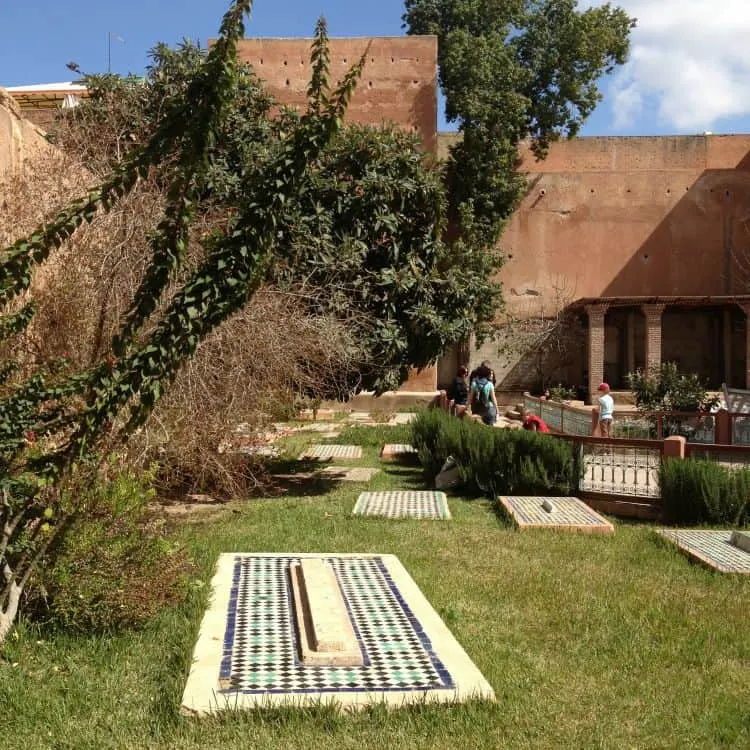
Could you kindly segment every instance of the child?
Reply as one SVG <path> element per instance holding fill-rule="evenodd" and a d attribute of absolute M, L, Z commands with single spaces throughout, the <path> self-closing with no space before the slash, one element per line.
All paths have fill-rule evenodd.
<path fill-rule="evenodd" d="M 544 420 L 528 411 L 524 410 L 522 413 L 523 422 L 523 428 L 526 430 L 535 431 L 545 433 L 549 433 L 550 431 L 548 426 Z"/>
<path fill-rule="evenodd" d="M 599 385 L 598 390 L 601 395 L 598 400 L 599 404 L 599 424 L 601 437 L 610 438 L 612 435 L 612 429 L 614 409 L 614 404 L 612 396 L 610 394 L 610 388 L 608 384 L 604 382 Z"/>

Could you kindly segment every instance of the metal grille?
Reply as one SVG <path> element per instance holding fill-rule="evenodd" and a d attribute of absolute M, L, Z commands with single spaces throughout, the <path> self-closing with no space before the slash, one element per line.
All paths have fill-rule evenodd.
<path fill-rule="evenodd" d="M 595 444 L 584 444 L 580 446 L 583 475 L 580 484 L 581 491 L 660 499 L 659 472 L 661 461 L 661 452 L 658 448 L 642 447 L 625 447 Z"/>

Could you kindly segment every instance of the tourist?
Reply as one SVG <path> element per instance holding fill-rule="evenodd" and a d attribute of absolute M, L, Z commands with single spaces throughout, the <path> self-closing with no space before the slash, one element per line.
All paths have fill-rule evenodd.
<path fill-rule="evenodd" d="M 549 433 L 550 431 L 548 426 L 544 420 L 529 411 L 524 410 L 522 413 L 523 421 L 523 429 L 545 433 Z"/>
<path fill-rule="evenodd" d="M 491 380 L 492 371 L 484 363 L 475 370 L 475 377 L 469 387 L 469 398 L 467 407 L 474 414 L 480 417 L 483 423 L 490 426 L 494 425 L 497 419 L 498 407 L 495 392 L 494 384 Z"/>
<path fill-rule="evenodd" d="M 469 388 L 466 381 L 469 372 L 467 367 L 463 366 L 458 368 L 457 374 L 447 390 L 448 408 L 449 413 L 462 418 L 466 412 L 469 395 Z"/>
<path fill-rule="evenodd" d="M 599 432 L 601 437 L 610 438 L 612 435 L 612 427 L 614 415 L 614 402 L 610 392 L 610 388 L 608 384 L 604 382 L 598 386 L 598 392 L 601 394 L 598 400 L 599 405 L 598 412 L 598 418 Z"/>
<path fill-rule="evenodd" d="M 496 383 L 496 379 L 494 371 L 489 360 L 484 360 L 479 366 L 472 371 L 469 377 L 469 384 L 471 385 L 478 376 L 479 371 L 483 368 L 489 371 L 489 377 L 487 378 L 495 387 Z"/>

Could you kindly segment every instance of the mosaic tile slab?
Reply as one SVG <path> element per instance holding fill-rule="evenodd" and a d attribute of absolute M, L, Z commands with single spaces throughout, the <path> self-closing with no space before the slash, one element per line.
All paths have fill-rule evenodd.
<path fill-rule="evenodd" d="M 316 444 L 307 449 L 300 457 L 300 460 L 321 460 L 344 459 L 358 459 L 362 457 L 362 450 L 361 446 L 349 445 L 340 445 L 332 444 L 328 445 L 320 444 Z"/>
<path fill-rule="evenodd" d="M 412 445 L 406 444 L 385 444 L 381 452 L 381 459 L 386 461 L 417 457 L 417 451 Z"/>
<path fill-rule="evenodd" d="M 493 690 L 420 591 L 398 559 L 394 555 L 239 554 L 221 554 L 212 585 L 212 601 L 204 617 L 182 703 L 183 713 L 200 714 L 226 709 L 288 705 L 300 706 L 331 702 L 351 709 L 379 703 L 399 706 L 414 702 L 436 701 L 449 702 L 478 698 L 494 700 Z M 304 558 L 323 559 L 333 566 L 363 658 L 363 667 L 302 665 L 290 588 L 289 568 Z"/>
<path fill-rule="evenodd" d="M 559 497 L 549 498 L 538 496 L 498 496 L 499 502 L 520 530 L 532 528 L 542 528 L 604 534 L 613 533 L 614 529 L 613 525 L 578 498 L 572 497 Z M 548 513 L 543 506 L 547 501 L 553 509 Z"/>
<path fill-rule="evenodd" d="M 361 467 L 356 467 L 352 468 L 335 466 L 329 466 L 322 470 L 323 474 L 327 475 L 331 478 L 341 481 L 356 482 L 367 482 L 376 474 L 380 472 L 377 468 Z"/>
<path fill-rule="evenodd" d="M 404 518 L 449 520 L 451 516 L 445 493 L 432 491 L 383 491 L 379 492 L 365 492 L 360 495 L 353 510 L 354 515 L 385 517 L 388 518 Z"/>
<path fill-rule="evenodd" d="M 664 538 L 676 545 L 691 558 L 721 572 L 728 573 L 750 574 L 750 554 L 731 543 L 732 531 L 696 530 L 678 530 L 667 529 L 657 532 Z"/>
<path fill-rule="evenodd" d="M 336 429 L 339 425 L 335 423 L 329 423 L 325 422 L 323 423 L 317 423 L 302 427 L 299 431 L 306 432 L 312 432 L 325 434 Z"/>

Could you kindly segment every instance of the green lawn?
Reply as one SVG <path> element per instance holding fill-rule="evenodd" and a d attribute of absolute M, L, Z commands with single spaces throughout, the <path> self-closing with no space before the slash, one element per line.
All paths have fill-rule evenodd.
<path fill-rule="evenodd" d="M 331 487 L 323 481 L 281 498 L 232 504 L 208 522 L 185 524 L 179 532 L 195 555 L 199 578 L 185 607 L 165 613 L 145 631 L 119 636 L 77 638 L 20 628 L 6 647 L 0 666 L 0 748 L 223 748 L 443 748 L 750 748 L 750 580 L 720 576 L 693 564 L 655 538 L 652 526 L 619 523 L 612 538 L 545 532 L 518 533 L 505 526 L 488 501 L 451 499 L 452 522 L 381 521 L 348 517 L 362 485 Z M 380 708 L 349 717 L 326 709 L 306 712 L 252 712 L 199 720 L 180 717 L 178 709 L 217 554 L 232 551 L 382 552 L 396 554 L 496 691 L 497 703 L 422 707 L 389 712 Z M 365 445 L 364 465 L 377 465 L 378 445 L 384 440 L 402 442 L 404 430 L 357 428 L 335 441 L 357 440 Z M 417 470 L 388 465 L 370 484 L 371 489 L 420 485 Z M 296 437 L 286 442 L 294 454 L 316 437 Z"/>

